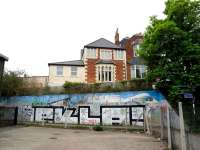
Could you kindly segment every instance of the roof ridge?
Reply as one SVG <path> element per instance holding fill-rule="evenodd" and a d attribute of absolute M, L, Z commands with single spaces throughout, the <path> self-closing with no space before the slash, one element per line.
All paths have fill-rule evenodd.
<path fill-rule="evenodd" d="M 117 45 L 114 43 L 104 38 L 100 38 L 96 40 L 95 41 L 88 44 L 83 47 L 87 47 L 102 48 L 106 48 L 121 49 L 125 49 L 121 47 L 122 46 Z"/>
<path fill-rule="evenodd" d="M 94 43 L 101 39 L 106 39 L 104 38 L 100 38 L 92 42 L 85 45 L 84 44 L 84 48 L 86 46 Z"/>
<path fill-rule="evenodd" d="M 117 46 L 119 45 L 117 45 L 113 42 L 110 41 L 104 38 L 101 39 L 103 39 Z"/>
<path fill-rule="evenodd" d="M 53 62 L 54 63 L 59 63 L 64 62 L 77 61 L 83 61 L 81 59 L 79 60 L 69 60 L 65 61 Z"/>

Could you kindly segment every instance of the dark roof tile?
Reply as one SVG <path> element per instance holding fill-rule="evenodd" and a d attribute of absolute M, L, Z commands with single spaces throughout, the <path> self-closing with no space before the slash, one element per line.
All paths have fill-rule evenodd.
<path fill-rule="evenodd" d="M 71 66 L 84 66 L 84 64 L 82 60 L 76 60 L 72 61 L 68 61 L 58 62 L 49 63 L 48 65 L 58 65 Z"/>
<path fill-rule="evenodd" d="M 121 47 L 117 45 L 116 45 L 113 43 L 103 38 L 101 38 L 91 43 L 84 46 L 84 47 L 91 48 L 105 48 L 118 49 L 123 50 L 125 49 Z"/>
<path fill-rule="evenodd" d="M 4 60 L 8 61 L 8 57 L 7 57 L 4 55 L 0 53 L 0 58 Z"/>

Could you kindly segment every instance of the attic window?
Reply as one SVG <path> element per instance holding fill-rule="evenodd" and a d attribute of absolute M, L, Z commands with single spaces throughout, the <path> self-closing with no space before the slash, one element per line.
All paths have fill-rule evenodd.
<path fill-rule="evenodd" d="M 112 50 L 107 50 L 101 49 L 100 54 L 100 58 L 103 59 L 112 59 Z"/>
<path fill-rule="evenodd" d="M 97 57 L 97 53 L 95 48 L 91 48 L 87 49 L 87 57 L 90 58 L 96 58 Z"/>
<path fill-rule="evenodd" d="M 116 60 L 122 60 L 124 57 L 124 51 L 120 50 L 115 50 L 114 52 L 114 56 Z"/>

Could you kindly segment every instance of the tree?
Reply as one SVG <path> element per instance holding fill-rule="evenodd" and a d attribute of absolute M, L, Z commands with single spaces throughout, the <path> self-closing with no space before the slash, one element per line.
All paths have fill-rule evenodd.
<path fill-rule="evenodd" d="M 154 82 L 156 78 L 160 78 L 163 81 L 169 80 L 172 81 L 173 85 L 190 85 L 194 86 L 200 84 L 200 1 L 184 0 L 168 0 L 166 3 L 166 7 L 163 13 L 166 15 L 165 19 L 157 19 L 155 16 L 151 17 L 150 25 L 148 26 L 144 35 L 144 40 L 141 46 L 140 55 L 142 57 L 145 59 L 148 67 L 148 72 L 147 79 Z"/>
<path fill-rule="evenodd" d="M 23 87 L 24 83 L 22 78 L 19 77 L 24 74 L 23 72 L 19 71 L 7 71 L 9 72 L 5 72 L 2 79 L 2 96 L 13 96 L 20 95 L 18 94 L 22 92 L 21 91 Z"/>
<path fill-rule="evenodd" d="M 25 71 L 8 71 L 6 72 L 5 72 L 2 79 L 1 88 L 1 96 L 17 96 L 22 95 L 39 95 L 43 92 L 42 91 L 46 90 L 45 88 L 43 89 L 39 88 L 35 82 L 33 81 L 29 81 L 24 79 L 27 75 L 23 72 Z"/>

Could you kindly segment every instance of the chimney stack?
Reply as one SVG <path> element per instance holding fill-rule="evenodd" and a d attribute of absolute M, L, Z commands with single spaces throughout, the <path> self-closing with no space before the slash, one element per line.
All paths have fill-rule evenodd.
<path fill-rule="evenodd" d="M 119 45 L 119 38 L 118 27 L 115 34 L 115 44 L 118 45 Z"/>

